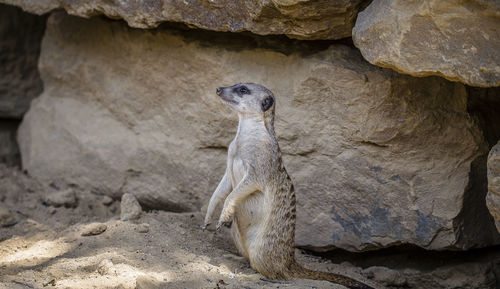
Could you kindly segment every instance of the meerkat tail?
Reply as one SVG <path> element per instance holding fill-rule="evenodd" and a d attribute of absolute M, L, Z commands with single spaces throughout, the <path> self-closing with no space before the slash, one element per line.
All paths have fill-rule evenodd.
<path fill-rule="evenodd" d="M 308 269 L 296 263 L 294 267 L 294 277 L 308 279 L 319 280 L 323 280 L 342 285 L 352 289 L 374 289 L 374 288 L 356 280 L 342 275 L 328 272 L 317 271 Z"/>

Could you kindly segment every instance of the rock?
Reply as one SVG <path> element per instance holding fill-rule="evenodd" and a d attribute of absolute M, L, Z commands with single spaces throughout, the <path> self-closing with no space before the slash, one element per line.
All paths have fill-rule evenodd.
<path fill-rule="evenodd" d="M 469 212 L 488 217 L 484 198 L 477 202 L 468 202 L 467 196 L 476 196 L 472 183 L 484 183 L 485 173 L 471 165 L 486 156 L 488 149 L 481 130 L 467 110 L 468 91 L 462 84 L 450 82 L 438 77 L 415 78 L 367 64 L 356 49 L 339 44 L 324 46 L 308 42 L 295 45 L 291 39 L 281 43 L 265 42 L 259 36 L 182 30 L 167 27 L 153 31 L 131 29 L 121 23 L 95 18 L 88 20 L 55 13 L 49 17 L 39 65 L 45 88 L 25 116 L 18 133 L 23 167 L 32 176 L 43 182 L 71 183 L 116 198 L 125 193 L 133 194 L 144 207 L 175 211 L 196 211 L 207 202 L 224 172 L 228 145 L 236 132 L 237 118 L 215 95 L 215 87 L 243 81 L 258 82 L 268 87 L 276 94 L 277 108 L 276 130 L 286 166 L 295 184 L 297 196 L 297 245 L 319 250 L 337 247 L 353 251 L 369 250 L 404 243 L 431 249 L 463 249 L 498 244 L 499 238 L 491 219 L 468 219 Z"/>
<path fill-rule="evenodd" d="M 500 232 L 500 141 L 492 148 L 488 156 L 487 166 L 488 170 L 488 193 L 486 199 L 487 206 L 491 215 L 493 216 L 497 230 Z"/>
<path fill-rule="evenodd" d="M 7 227 L 15 225 L 17 222 L 17 217 L 15 213 L 10 210 L 0 207 L 0 227 Z"/>
<path fill-rule="evenodd" d="M 104 196 L 101 202 L 102 202 L 102 204 L 106 206 L 110 206 L 113 202 L 114 201 L 111 197 L 107 196 Z"/>
<path fill-rule="evenodd" d="M 103 259 L 98 265 L 97 272 L 101 275 L 108 275 L 112 274 L 116 275 L 116 270 L 112 267 L 114 267 L 112 260 L 108 259 Z"/>
<path fill-rule="evenodd" d="M 85 17 L 104 14 L 113 19 L 122 18 L 132 27 L 141 28 L 153 28 L 164 22 L 180 22 L 188 25 L 210 30 L 235 32 L 248 31 L 261 35 L 276 34 L 284 34 L 292 38 L 305 39 L 337 39 L 349 37 L 358 11 L 370 1 L 364 0 L 327 0 L 323 1 L 301 0 L 246 1 L 220 0 L 211 1 L 197 0 L 188 2 L 177 0 L 165 0 L 152 2 L 134 1 L 112 1 L 100 0 L 96 1 L 70 0 L 1 0 L 0 2 L 18 6 L 31 13 L 43 14 L 56 9 L 64 9 L 70 14 Z"/>
<path fill-rule="evenodd" d="M 106 231 L 107 227 L 107 225 L 102 223 L 91 223 L 82 228 L 81 232 L 81 236 L 90 236 L 99 235 Z"/>
<path fill-rule="evenodd" d="M 64 206 L 67 207 L 76 207 L 77 205 L 77 198 L 75 192 L 71 189 L 65 189 L 67 190 L 55 191 L 51 192 L 44 196 L 43 198 L 43 202 L 48 205 L 56 207 Z"/>
<path fill-rule="evenodd" d="M 149 231 L 149 224 L 145 223 L 141 223 L 143 224 L 139 224 L 136 229 L 138 231 L 136 232 L 143 233 L 148 233 Z"/>
<path fill-rule="evenodd" d="M 402 273 L 398 271 L 390 269 L 385 267 L 377 266 L 373 266 L 363 270 L 362 274 L 366 276 L 367 278 L 372 279 L 381 283 L 386 286 L 406 287 L 407 283 L 407 280 Z"/>
<path fill-rule="evenodd" d="M 498 1 L 488 1 L 478 0 L 470 1 L 446 0 L 416 1 L 396 0 L 374 0 L 363 12 L 359 13 L 353 32 L 353 39 L 355 44 L 360 50 L 366 60 L 375 65 L 391 68 L 399 72 L 417 76 L 439 75 L 453 81 L 459 81 L 472 86 L 487 87 L 500 86 L 500 38 L 497 31 L 500 26 L 500 5 Z"/>
<path fill-rule="evenodd" d="M 28 110 L 31 100 L 42 92 L 43 86 L 37 67 L 37 64 L 40 51 L 41 41 L 45 28 L 46 17 L 38 16 L 23 12 L 21 9 L 6 5 L 0 4 L 0 110 L 1 126 L 5 119 L 21 119 L 24 113 Z M 0 157 L 1 159 L 3 147 L 0 145 Z"/>
<path fill-rule="evenodd" d="M 122 196 L 121 201 L 121 209 L 120 216 L 121 220 L 135 220 L 141 217 L 142 210 L 141 206 L 135 196 L 129 193 L 126 193 Z"/>

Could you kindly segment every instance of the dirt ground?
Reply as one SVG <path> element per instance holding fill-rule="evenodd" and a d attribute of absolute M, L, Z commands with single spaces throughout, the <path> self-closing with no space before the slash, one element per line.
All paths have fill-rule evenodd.
<path fill-rule="evenodd" d="M 217 233 L 201 230 L 202 214 L 198 212 L 192 213 L 176 213 L 161 211 L 142 212 L 141 218 L 134 221 L 120 221 L 120 202 L 76 188 L 71 188 L 78 197 L 77 201 L 58 207 L 47 204 L 46 194 L 66 190 L 53 185 L 40 185 L 18 170 L 0 165 L 0 279 L 0 288 L 345 288 L 325 281 L 295 280 L 284 283 L 277 283 L 261 280 L 262 276 L 251 268 L 246 260 L 238 256 L 227 231 Z M 300 263 L 310 268 L 344 274 L 383 288 L 372 281 L 368 281 L 361 274 L 361 269 L 348 264 L 339 265 L 297 250 L 297 257 Z"/>

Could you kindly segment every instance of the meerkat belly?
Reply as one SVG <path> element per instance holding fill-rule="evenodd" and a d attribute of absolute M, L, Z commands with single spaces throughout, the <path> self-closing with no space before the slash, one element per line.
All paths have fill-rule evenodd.
<path fill-rule="evenodd" d="M 235 211 L 234 221 L 232 231 L 233 229 L 233 237 L 238 249 L 243 256 L 248 257 L 247 249 L 251 244 L 257 235 L 257 233 L 264 219 L 264 214 L 266 211 L 265 202 L 263 193 L 259 191 L 255 191 L 239 204 Z M 239 158 L 235 156 L 232 166 L 232 178 L 233 186 L 235 186 L 243 179 L 245 172 L 244 162 Z"/>

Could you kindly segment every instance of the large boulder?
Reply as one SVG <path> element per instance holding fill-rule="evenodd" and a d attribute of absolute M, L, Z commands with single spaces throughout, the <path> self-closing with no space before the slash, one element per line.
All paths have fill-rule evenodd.
<path fill-rule="evenodd" d="M 45 27 L 46 17 L 38 16 L 23 12 L 21 9 L 6 5 L 0 4 L 0 119 L 21 119 L 23 114 L 28 110 L 31 100 L 40 94 L 43 88 L 42 83 L 37 68 L 37 63 L 40 50 L 40 45 Z"/>
<path fill-rule="evenodd" d="M 439 75 L 453 81 L 460 81 L 472 86 L 487 87 L 500 86 L 500 38 L 498 32 L 500 28 L 500 2 L 479 0 L 468 1 L 456 0 L 431 0 L 427 1 L 413 0 L 374 0 L 363 12 L 359 13 L 353 32 L 353 39 L 355 44 L 361 51 L 366 60 L 375 65 L 391 68 L 399 72 L 417 76 Z"/>
<path fill-rule="evenodd" d="M 467 112 L 467 90 L 462 84 L 449 82 L 438 77 L 415 78 L 367 64 L 356 49 L 341 45 L 322 46 L 290 40 L 274 42 L 262 37 L 168 28 L 144 31 L 130 28 L 119 22 L 96 19 L 87 20 L 56 13 L 49 18 L 39 65 L 45 89 L 25 116 L 18 135 L 24 169 L 37 179 L 48 182 L 75 184 L 115 198 L 130 192 L 146 207 L 179 211 L 198 210 L 207 202 L 224 171 L 227 147 L 236 131 L 237 116 L 218 101 L 214 88 L 241 82 L 258 82 L 270 88 L 277 97 L 276 129 L 286 165 L 296 186 L 298 202 L 297 244 L 316 249 L 336 247 L 357 251 L 408 243 L 431 249 L 457 248 L 462 249 L 496 244 L 499 240 L 492 223 L 481 220 L 470 225 L 464 210 L 487 214 L 485 202 L 465 203 L 474 182 L 473 161 L 486 155 L 488 149 L 480 130 Z"/>
<path fill-rule="evenodd" d="M 488 193 L 486 198 L 487 206 L 489 210 L 495 221 L 496 228 L 500 233 L 500 142 L 491 149 L 488 158 Z"/>
<path fill-rule="evenodd" d="M 164 22 L 180 22 L 188 25 L 210 30 L 235 32 L 248 31 L 261 35 L 276 34 L 284 34 L 292 38 L 305 39 L 338 39 L 350 36 L 358 11 L 367 4 L 369 0 L 280 0 L 262 1 L 232 0 L 195 0 L 125 1 L 98 0 L 94 1 L 80 0 L 0 0 L 2 2 L 19 6 L 32 13 L 43 14 L 55 9 L 64 9 L 70 14 L 85 17 L 102 14 L 112 18 L 124 19 L 131 27 L 142 28 L 153 28 Z"/>

